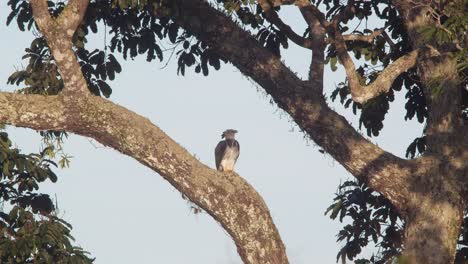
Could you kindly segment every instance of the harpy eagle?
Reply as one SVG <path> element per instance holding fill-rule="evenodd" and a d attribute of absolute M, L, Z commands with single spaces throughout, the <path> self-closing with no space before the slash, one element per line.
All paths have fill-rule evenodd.
<path fill-rule="evenodd" d="M 222 133 L 221 138 L 224 138 L 225 140 L 220 141 L 217 145 L 215 149 L 215 157 L 216 167 L 218 171 L 233 171 L 236 162 L 239 156 L 240 148 L 239 142 L 235 140 L 235 134 L 239 131 L 232 129 L 228 129 Z"/>

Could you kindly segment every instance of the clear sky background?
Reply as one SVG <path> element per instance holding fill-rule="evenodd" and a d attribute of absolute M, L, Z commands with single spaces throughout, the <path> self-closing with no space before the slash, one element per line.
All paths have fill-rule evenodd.
<path fill-rule="evenodd" d="M 233 128 L 239 131 L 237 137 L 241 145 L 241 153 L 235 170 L 256 188 L 265 200 L 286 246 L 290 262 L 294 264 L 317 263 L 335 263 L 337 251 L 340 247 L 335 236 L 341 225 L 322 214 L 331 203 L 339 182 L 352 177 L 328 155 L 320 153 L 312 141 L 308 141 L 286 114 L 271 103 L 264 91 L 230 64 L 224 64 L 219 72 L 210 68 L 210 75 L 205 77 L 188 69 L 185 76 L 177 76 L 175 58 L 162 70 L 164 63 L 146 62 L 144 56 L 126 62 L 116 53 L 124 71 L 112 83 L 113 93 L 110 100 L 145 116 L 207 165 L 214 167 L 214 148 L 225 128 Z M 73 234 L 78 244 L 93 254 L 97 264 L 155 263 L 196 264 L 241 263 L 234 244 L 226 232 L 207 213 L 193 214 L 188 203 L 181 198 L 181 194 L 154 172 L 136 161 L 90 139 L 72 134 L 65 143 L 65 152 L 73 157 L 70 168 L 56 171 L 60 179 L 54 184 L 43 184 L 40 190 L 58 199 L 60 215 L 73 225 Z M 6 17 L 10 10 L 5 1 L 0 2 L 0 50 L 1 54 L 0 75 L 0 90 L 12 91 L 18 87 L 6 85 L 7 76 L 26 63 L 20 59 L 33 38 L 31 32 L 20 32 L 14 24 L 6 28 Z M 399 156 L 403 156 L 407 146 L 414 138 L 421 135 L 422 127 L 416 121 L 404 122 L 404 90 L 397 94 L 386 119 L 385 127 L 378 139 L 370 139 L 383 148 Z M 37 152 L 41 147 L 40 136 L 35 131 L 8 127 L 8 131 L 16 146 L 26 152 Z M 290 43 L 291 48 L 283 52 L 286 63 L 301 76 L 306 78 L 311 54 Z M 333 73 L 326 65 L 325 80 L 325 92 L 329 95 L 336 85 L 345 78 L 343 68 Z M 302 33 L 305 27 L 296 9 L 289 7 L 282 12 L 297 31 Z M 333 107 L 357 127 L 358 119 L 337 103 Z M 92 38 L 90 45 L 103 49 L 105 37 L 101 34 Z"/>

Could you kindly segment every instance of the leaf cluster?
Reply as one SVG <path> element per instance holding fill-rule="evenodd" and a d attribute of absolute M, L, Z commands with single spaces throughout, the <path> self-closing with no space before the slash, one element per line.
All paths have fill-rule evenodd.
<path fill-rule="evenodd" d="M 356 14 L 349 15 L 345 21 L 352 21 L 353 19 L 366 20 L 369 16 L 374 15 L 385 21 L 384 30 L 396 41 L 389 44 L 385 38 L 380 35 L 374 38 L 371 42 L 355 41 L 347 41 L 347 49 L 354 54 L 354 58 L 364 63 L 356 70 L 360 78 L 361 85 L 366 85 L 375 80 L 380 72 L 392 62 L 404 55 L 411 50 L 408 39 L 400 17 L 395 7 L 388 1 L 372 1 L 366 2 L 356 1 L 355 8 Z M 416 114 L 419 122 L 423 123 L 427 115 L 427 109 L 422 91 L 422 86 L 417 76 L 415 69 L 410 69 L 395 80 L 388 93 L 375 98 L 363 105 L 353 102 L 350 95 L 350 90 L 347 82 L 340 82 L 332 93 L 330 97 L 334 102 L 339 94 L 341 103 L 346 108 L 351 107 L 354 114 L 360 114 L 359 125 L 360 128 L 365 127 L 368 136 L 378 136 L 383 127 L 383 123 L 385 116 L 389 109 L 390 102 L 394 101 L 394 91 L 400 91 L 403 86 L 407 89 L 406 99 L 407 98 L 405 119 L 412 119 Z M 326 56 L 326 63 L 330 64 L 331 70 L 336 71 L 338 62 L 337 55 L 334 45 L 329 45 Z M 327 15 L 331 18 L 343 9 L 343 5 L 329 1 L 323 1 L 328 11 Z M 340 31 L 344 34 L 367 35 L 373 32 L 366 27 L 361 32 L 357 27 L 352 30 L 346 25 L 340 27 Z M 356 15 L 360 13 L 363 15 Z"/>
<path fill-rule="evenodd" d="M 195 66 L 194 71 L 198 73 L 202 72 L 204 76 L 208 76 L 209 72 L 209 66 L 213 67 L 215 70 L 219 70 L 221 66 L 221 61 L 225 63 L 227 62 L 224 58 L 220 57 L 211 49 L 204 43 L 198 40 L 195 44 L 191 44 L 191 41 L 184 39 L 183 42 L 183 48 L 177 52 L 178 58 L 178 73 L 185 74 L 185 67 Z"/>
<path fill-rule="evenodd" d="M 106 81 L 107 79 L 111 81 L 115 79 L 115 75 L 123 70 L 122 69 L 120 63 L 116 59 L 113 54 L 107 54 L 103 51 L 96 49 L 91 52 L 83 48 L 79 48 L 76 53 L 77 54 L 83 75 L 87 81 L 89 89 L 93 94 L 97 95 L 101 95 L 101 94 L 107 98 L 111 95 L 112 89 Z"/>
<path fill-rule="evenodd" d="M 88 253 L 81 248 L 71 245 L 73 238 L 70 233 L 71 227 L 68 223 L 54 216 L 37 218 L 32 212 L 20 206 L 14 206 L 9 213 L 0 212 L 0 229 L 3 233 L 0 237 L 0 262 L 5 263 L 61 263 L 88 264 L 94 261 L 87 256 Z"/>
<path fill-rule="evenodd" d="M 339 232 L 337 236 L 337 242 L 344 242 L 343 246 L 337 254 L 337 260 L 341 258 L 344 262 L 345 259 L 354 260 L 361 253 L 363 248 L 367 246 L 372 242 L 378 248 L 378 253 L 374 255 L 368 260 L 364 259 L 357 260 L 356 263 L 385 263 L 394 256 L 398 254 L 401 250 L 403 231 L 402 223 L 398 213 L 388 200 L 371 189 L 366 184 L 355 181 L 347 181 L 342 184 L 340 184 L 332 205 L 327 208 L 324 214 L 330 214 L 330 219 L 338 219 L 342 222 L 348 219 L 350 223 L 345 225 Z"/>
<path fill-rule="evenodd" d="M 18 91 L 27 94 L 57 95 L 63 88 L 63 81 L 60 77 L 59 72 L 44 38 L 40 37 L 33 40 L 30 47 L 25 49 L 26 54 L 21 59 L 29 59 L 26 68 L 17 71 L 10 75 L 6 83 L 18 85 L 23 84 L 24 86 Z"/>
<path fill-rule="evenodd" d="M 278 56 L 280 56 L 280 49 L 281 45 L 284 49 L 288 49 L 288 39 L 285 34 L 281 31 L 270 25 L 269 27 L 264 27 L 259 29 L 256 38 L 260 43 L 261 45 L 269 50 L 274 54 Z"/>
<path fill-rule="evenodd" d="M 338 218 L 341 222 L 347 218 L 350 224 L 345 225 L 338 234 L 338 240 L 345 243 L 338 253 L 337 260 L 341 258 L 344 262 L 346 258 L 362 264 L 392 262 L 402 249 L 402 230 L 404 223 L 395 210 L 388 201 L 378 201 L 384 199 L 370 189 L 363 183 L 354 181 L 341 184 L 332 205 L 326 211 L 333 220 Z M 363 105 L 354 103 L 350 97 L 350 90 L 347 82 L 341 82 L 331 94 L 331 99 L 336 100 L 339 96 L 341 104 L 346 108 L 350 107 L 355 115 L 360 108 L 359 126 L 366 128 L 368 136 L 378 136 L 379 132 L 383 127 L 383 121 L 389 108 L 389 104 L 394 98 L 394 91 L 399 91 L 402 87 L 406 87 L 405 120 L 410 120 L 416 117 L 419 123 L 424 123 L 428 114 L 422 85 L 414 68 L 410 69 L 395 80 L 389 92 L 374 99 Z M 368 1 L 378 5 L 372 9 L 376 15 L 385 21 L 385 29 L 396 42 L 390 46 L 384 45 L 383 38 L 377 37 L 370 43 L 354 41 L 347 41 L 348 52 L 353 52 L 356 59 L 365 62 L 357 70 L 361 81 L 361 85 L 365 85 L 373 81 L 379 72 L 377 65 L 384 68 L 390 63 L 410 51 L 409 42 L 399 15 L 394 7 L 384 1 Z M 463 7 L 460 1 L 444 1 L 448 4 L 442 13 L 443 6 L 433 7 L 437 20 L 434 26 L 421 29 L 421 34 L 425 35 L 427 41 L 443 50 L 456 43 L 464 43 L 467 21 L 466 12 L 467 8 L 466 0 Z M 465 212 L 464 222 L 461 227 L 461 235 L 458 243 L 455 263 L 465 263 L 468 259 L 468 245 L 467 241 L 468 217 Z M 424 134 L 411 142 L 406 151 L 406 158 L 413 158 L 424 153 L 426 149 L 426 138 Z M 459 73 L 466 88 L 467 64 L 466 48 L 463 47 L 452 55 L 458 60 Z M 370 240 L 377 246 L 377 253 L 368 259 L 358 257 L 363 248 L 367 246 Z M 337 61 L 335 48 L 331 45 L 328 49 L 326 62 L 330 64 L 331 70 L 336 70 Z M 329 18 L 344 8 L 336 0 L 332 6 L 331 1 L 323 1 L 330 9 L 328 14 Z M 462 102 L 463 115 L 468 121 L 468 91 L 464 90 Z M 366 29 L 362 32 L 353 30 L 353 34 L 368 34 L 372 32 Z M 343 26 L 341 30 L 343 34 L 348 31 L 349 27 Z"/>
<path fill-rule="evenodd" d="M 341 222 L 350 223 L 343 226 L 337 235 L 337 241 L 344 243 L 337 255 L 337 260 L 342 259 L 344 262 L 346 258 L 356 263 L 365 264 L 377 264 L 392 263 L 403 250 L 402 246 L 404 222 L 400 217 L 398 212 L 387 199 L 375 192 L 364 183 L 355 180 L 351 180 L 339 185 L 338 190 L 332 203 L 325 212 L 332 219 L 337 219 Z M 465 210 L 463 222 L 460 228 L 460 237 L 457 243 L 456 259 L 454 263 L 459 264 L 468 262 L 468 211 Z M 377 253 L 368 258 L 358 258 L 364 247 L 368 246 L 371 241 L 377 247 Z"/>
<path fill-rule="evenodd" d="M 47 148 L 39 153 L 23 154 L 16 148 L 12 148 L 12 143 L 5 132 L 0 132 L 0 202 L 3 208 L 0 213 L 0 263 L 73 263 L 82 264 L 94 262 L 84 250 L 71 244 L 74 239 L 71 235 L 71 225 L 55 215 L 55 207 L 49 195 L 38 192 L 40 182 L 48 181 L 57 182 L 57 177 L 50 167 L 57 165 L 46 157 L 51 150 Z M 10 209 L 8 212 L 5 207 Z"/>

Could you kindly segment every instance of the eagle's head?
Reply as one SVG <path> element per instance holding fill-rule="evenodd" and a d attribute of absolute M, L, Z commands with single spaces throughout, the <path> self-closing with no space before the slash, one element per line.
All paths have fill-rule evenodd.
<path fill-rule="evenodd" d="M 228 129 L 226 130 L 222 133 L 221 138 L 232 139 L 234 139 L 235 135 L 238 131 L 233 129 Z"/>

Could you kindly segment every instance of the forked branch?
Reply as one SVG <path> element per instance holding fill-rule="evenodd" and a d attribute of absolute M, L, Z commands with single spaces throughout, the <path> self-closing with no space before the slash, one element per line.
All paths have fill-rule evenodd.
<path fill-rule="evenodd" d="M 39 30 L 45 38 L 60 72 L 61 77 L 64 82 L 64 89 L 63 93 L 72 94 L 78 94 L 85 96 L 90 95 L 86 81 L 81 72 L 81 68 L 76 58 L 75 53 L 72 48 L 72 38 L 83 18 L 89 1 L 87 0 L 70 0 L 62 12 L 57 18 L 53 18 L 49 12 L 47 4 L 47 0 L 31 0 L 31 5 L 34 19 L 39 28 Z"/>
<path fill-rule="evenodd" d="M 381 94 L 389 91 L 393 82 L 394 82 L 396 78 L 406 71 L 415 66 L 418 54 L 418 50 L 415 50 L 399 58 L 386 67 L 378 76 L 374 81 L 366 85 L 361 82 L 361 78 L 356 71 L 356 68 L 354 63 L 347 51 L 346 43 L 344 38 L 338 30 L 335 30 L 334 37 L 334 42 L 336 49 L 338 58 L 344 67 L 346 72 L 353 101 L 363 104 L 369 100 L 376 97 Z"/>

